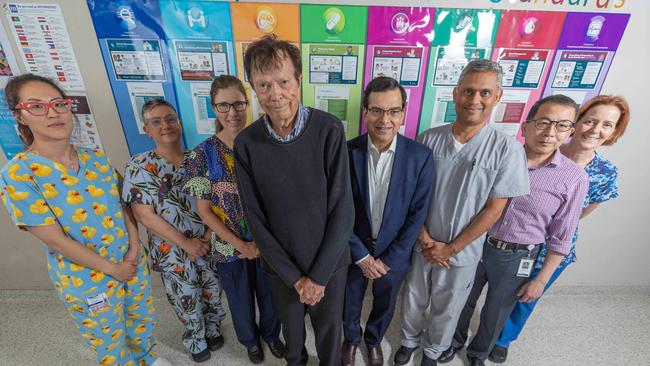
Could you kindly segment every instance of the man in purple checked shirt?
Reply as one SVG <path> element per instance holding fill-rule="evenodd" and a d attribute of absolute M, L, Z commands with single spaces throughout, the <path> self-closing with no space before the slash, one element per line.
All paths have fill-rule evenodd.
<path fill-rule="evenodd" d="M 451 347 L 441 354 L 438 363 L 445 363 L 452 360 L 456 352 L 464 346 L 471 318 L 484 285 L 489 284 L 485 304 L 481 311 L 479 329 L 466 351 L 470 366 L 482 366 L 517 301 L 531 302 L 540 297 L 548 280 L 562 260 L 570 251 L 572 237 L 577 227 L 582 205 L 588 189 L 588 177 L 584 170 L 561 153 L 559 148 L 572 133 L 578 107 L 572 99 L 563 95 L 554 95 L 542 99 L 535 103 L 522 127 L 530 182 L 530 194 L 511 198 L 500 218 L 488 231 L 482 257 L 477 269 L 472 289 L 459 320 Z M 542 243 L 547 242 L 548 254 L 538 276 L 529 280 Z"/>

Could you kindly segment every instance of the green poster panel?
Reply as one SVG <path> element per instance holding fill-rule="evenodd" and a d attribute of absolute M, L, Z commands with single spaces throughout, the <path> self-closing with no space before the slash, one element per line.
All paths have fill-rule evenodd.
<path fill-rule="evenodd" d="M 418 133 L 422 133 L 430 128 L 454 122 L 456 117 L 455 108 L 453 101 L 453 89 L 456 85 L 462 69 L 473 59 L 490 59 L 500 17 L 500 11 L 477 9 L 437 9 L 434 27 L 434 36 L 430 53 L 426 84 L 419 124 Z"/>
<path fill-rule="evenodd" d="M 358 136 L 360 127 L 361 103 L 366 34 L 367 8 L 360 6 L 316 5 L 301 5 L 301 31 L 303 74 L 302 91 L 302 103 L 308 106 L 326 111 L 340 118 L 346 129 L 346 137 L 350 139 Z"/>

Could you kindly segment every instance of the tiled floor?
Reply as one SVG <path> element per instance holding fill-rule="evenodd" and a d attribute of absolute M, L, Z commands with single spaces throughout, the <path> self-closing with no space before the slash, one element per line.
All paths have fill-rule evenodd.
<path fill-rule="evenodd" d="M 546 294 L 520 339 L 512 345 L 507 365 L 650 365 L 650 288 L 628 287 L 563 287 L 559 286 Z M 94 365 L 94 355 L 83 343 L 65 309 L 52 291 L 20 291 L 2 290 L 0 294 L 0 366 L 54 365 Z M 159 325 L 157 329 L 158 353 L 171 361 L 175 365 L 193 365 L 181 343 L 182 327 L 173 314 L 162 294 L 162 290 L 157 287 L 156 292 Z M 244 348 L 237 343 L 231 321 L 228 317 L 223 326 L 226 345 L 202 365 L 249 365 Z M 392 354 L 399 345 L 399 314 L 397 314 L 382 345 L 386 361 L 392 363 Z M 318 364 L 313 345 L 313 333 L 309 329 L 307 342 L 310 355 L 309 366 Z M 273 358 L 267 350 L 265 365 L 284 365 L 281 361 Z M 448 365 L 465 365 L 464 351 Z M 411 365 L 419 365 L 421 353 L 417 351 Z M 360 353 L 357 357 L 357 365 L 364 365 L 364 359 Z M 478 325 L 478 314 L 475 314 L 472 330 Z"/>

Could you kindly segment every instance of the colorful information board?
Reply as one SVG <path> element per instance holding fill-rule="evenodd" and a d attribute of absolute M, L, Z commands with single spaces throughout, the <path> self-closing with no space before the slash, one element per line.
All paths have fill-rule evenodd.
<path fill-rule="evenodd" d="M 362 94 L 363 66 L 365 51 L 367 16 L 367 7 L 355 6 L 301 5 L 301 15 L 302 63 L 303 69 L 302 98 L 303 104 L 332 113 L 342 121 L 346 129 L 346 135 L 349 140 L 359 134 L 359 127 Z"/>
<path fill-rule="evenodd" d="M 230 3 L 232 18 L 237 20 L 232 25 L 235 43 L 237 70 L 237 76 L 244 82 L 250 107 L 247 124 L 261 117 L 264 113 L 258 103 L 257 98 L 245 74 L 243 64 L 243 56 L 249 44 L 267 34 L 274 34 L 281 39 L 293 42 L 298 46 L 300 41 L 300 7 L 296 4 L 254 3 Z"/>
<path fill-rule="evenodd" d="M 129 150 L 132 155 L 152 149 L 155 143 L 144 133 L 141 112 L 142 105 L 150 98 L 164 98 L 176 107 L 176 100 L 164 35 L 161 25 L 160 9 L 157 1 L 135 0 L 128 3 L 88 1 L 88 5 L 98 38 L 100 47 Z"/>
<path fill-rule="evenodd" d="M 435 36 L 432 43 L 430 58 L 419 126 L 419 134 L 430 128 L 447 123 L 453 123 L 456 119 L 455 105 L 453 101 L 453 89 L 457 84 L 461 72 L 470 61 L 475 59 L 490 58 L 492 47 L 498 26 L 500 15 L 499 11 L 473 9 L 443 9 L 437 8 L 434 29 Z"/>
<path fill-rule="evenodd" d="M 367 49 L 364 86 L 377 76 L 387 76 L 395 78 L 405 88 L 407 95 L 407 103 L 404 120 L 404 124 L 400 132 L 410 138 L 414 138 L 417 134 L 423 90 L 425 83 L 426 69 L 429 53 L 429 46 L 433 38 L 433 23 L 436 9 L 423 7 L 382 7 L 374 6 L 368 8 L 368 24 Z M 362 125 L 362 133 L 366 129 Z"/>
<path fill-rule="evenodd" d="M 599 94 L 629 19 L 629 14 L 573 13 L 569 13 L 566 19 L 564 28 L 557 47 L 558 49 L 544 91 L 544 95 L 559 94 L 564 94 L 571 97 L 579 104 Z"/>
<path fill-rule="evenodd" d="M 187 148 L 193 148 L 215 132 L 215 115 L 211 103 L 210 89 L 212 80 L 219 75 L 228 74 L 236 75 L 232 30 L 229 4 L 221 2 L 195 1 L 161 0 L 160 5 L 163 23 L 171 60 L 173 80 Z"/>
<path fill-rule="evenodd" d="M 508 11 L 502 13 L 501 19 L 492 57 L 493 61 L 497 61 L 503 69 L 503 94 L 501 102 L 494 112 L 492 118 L 495 127 L 512 136 L 516 136 L 521 139 L 520 123 L 525 120 L 528 112 L 532 106 L 542 95 L 544 85 L 567 13 L 553 12 L 523 11 Z"/>

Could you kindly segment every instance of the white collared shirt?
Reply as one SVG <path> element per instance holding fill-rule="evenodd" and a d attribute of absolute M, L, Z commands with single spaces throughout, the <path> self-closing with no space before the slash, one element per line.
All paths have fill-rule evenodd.
<path fill-rule="evenodd" d="M 368 157 L 367 161 L 368 179 L 368 190 L 369 206 L 371 218 L 371 226 L 372 238 L 376 239 L 381 227 L 382 219 L 392 171 L 396 146 L 397 138 L 395 137 L 386 151 L 380 153 L 374 145 L 368 134 Z M 362 262 L 367 256 L 354 263 L 358 264 Z"/>

